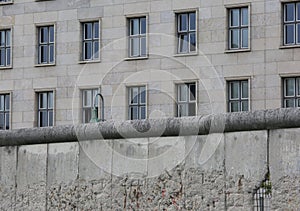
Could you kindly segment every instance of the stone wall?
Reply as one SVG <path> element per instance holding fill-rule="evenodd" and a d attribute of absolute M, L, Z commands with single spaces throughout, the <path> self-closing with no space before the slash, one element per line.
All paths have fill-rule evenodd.
<path fill-rule="evenodd" d="M 91 138 L 91 140 L 81 139 L 77 141 L 61 143 L 48 142 L 37 144 L 6 146 L 1 145 L 0 152 L 0 210 L 252 210 L 254 206 L 253 194 L 269 173 L 272 186 L 271 210 L 297 210 L 300 206 L 299 196 L 300 192 L 300 128 L 272 129 L 242 131 L 197 135 L 112 139 Z M 92 131 L 85 130 L 87 137 L 91 137 Z M 22 132 L 26 135 L 26 130 L 12 132 L 15 133 Z M 1 132 L 0 142 L 4 140 Z M 60 128 L 51 128 L 56 132 Z"/>

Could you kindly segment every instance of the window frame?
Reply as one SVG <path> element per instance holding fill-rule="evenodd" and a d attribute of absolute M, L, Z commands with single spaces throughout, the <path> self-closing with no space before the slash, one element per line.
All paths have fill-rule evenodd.
<path fill-rule="evenodd" d="M 37 61 L 35 66 L 37 67 L 40 66 L 51 66 L 56 65 L 56 24 L 54 23 L 47 23 L 49 24 L 37 25 L 36 24 L 37 34 L 37 56 L 36 54 Z M 47 33 L 47 38 L 49 41 L 49 35 L 50 31 L 49 28 L 52 27 L 53 27 L 53 40 L 52 42 L 46 41 L 48 42 L 42 43 L 40 43 L 41 37 L 41 28 L 47 28 L 48 34 Z M 41 59 L 41 52 L 40 47 L 42 46 L 46 46 L 48 50 L 47 53 L 47 60 L 46 62 L 42 62 Z M 50 45 L 53 45 L 53 60 L 51 63 L 50 58 Z"/>
<path fill-rule="evenodd" d="M 250 102 L 250 79 L 234 79 L 232 80 L 228 80 L 226 81 L 227 87 L 227 110 L 229 113 L 238 112 L 247 112 L 251 111 Z M 231 98 L 231 84 L 236 83 L 238 82 L 238 98 Z M 242 93 L 242 84 L 244 83 L 247 82 L 247 92 L 248 96 L 247 98 L 243 98 Z M 238 111 L 232 111 L 231 109 L 231 105 L 233 102 L 237 102 L 239 107 Z M 248 102 L 247 103 L 248 110 L 244 110 L 242 109 L 242 105 L 244 102 Z"/>
<path fill-rule="evenodd" d="M 81 42 L 80 47 L 81 45 L 80 62 L 78 63 L 87 63 L 100 62 L 101 58 L 101 23 L 100 19 L 93 19 L 91 20 L 84 20 L 80 21 L 81 33 L 80 38 Z M 92 52 L 91 59 L 86 59 L 85 56 L 85 48 L 84 43 L 86 42 L 92 42 Z M 90 24 L 88 23 L 92 23 L 92 38 L 90 39 L 86 39 L 84 38 L 85 34 L 85 24 Z M 94 57 L 95 54 L 94 53 L 93 54 L 95 45 L 93 44 L 96 42 L 98 42 L 98 57 Z M 95 33 L 94 26 L 97 22 L 98 24 L 98 38 L 95 38 L 94 35 Z"/>
<path fill-rule="evenodd" d="M 37 127 L 50 127 L 55 126 L 55 91 L 53 90 L 46 90 L 44 91 L 40 91 L 36 92 L 37 98 Z M 47 114 L 47 122 L 46 126 L 42 126 L 43 124 L 41 126 L 41 112 L 45 112 L 46 110 Z M 41 102 L 41 98 L 39 97 L 43 94 L 46 94 L 47 98 L 47 106 L 42 108 L 40 106 Z M 52 93 L 52 107 L 49 107 L 49 94 Z M 50 125 L 49 118 L 49 113 L 52 112 L 52 125 Z"/>
<path fill-rule="evenodd" d="M 187 81 L 189 82 L 185 82 L 177 83 L 175 84 L 176 88 L 176 107 L 175 105 L 176 113 L 176 117 L 196 116 L 197 116 L 197 111 L 198 93 L 198 89 L 197 82 L 195 81 Z M 186 91 L 185 96 L 186 100 L 185 101 L 181 101 L 180 98 L 180 86 L 184 86 L 182 85 L 186 86 Z M 187 105 L 187 113 L 188 115 L 181 115 L 180 112 L 180 105 Z M 189 106 L 191 104 L 195 104 L 195 115 L 189 115 Z M 190 87 L 191 85 L 195 86 L 195 94 L 194 98 L 196 99 L 192 100 L 190 99 L 191 95 L 191 91 Z"/>
<path fill-rule="evenodd" d="M 90 110 L 90 117 L 92 114 L 92 110 L 94 106 L 95 102 L 95 98 L 94 98 L 97 93 L 101 93 L 99 92 L 99 88 L 85 88 L 87 89 L 82 89 L 80 90 L 81 96 L 81 123 L 85 124 L 90 122 L 90 119 L 85 119 L 85 112 L 89 110 Z M 92 98 L 90 99 L 91 101 L 91 105 L 85 105 L 85 92 L 87 92 L 90 91 L 92 92 L 91 95 Z M 99 108 L 98 103 L 99 103 L 99 99 L 97 97 L 96 100 L 97 109 Z"/>
<path fill-rule="evenodd" d="M 0 69 L 8 69 L 12 68 L 13 58 L 13 32 L 12 28 L 0 28 L 0 32 L 4 31 L 5 33 L 5 46 L 1 46 L 1 42 L 0 45 L 0 50 L 3 49 L 5 50 L 5 65 L 0 65 Z M 11 44 L 7 45 L 7 34 L 8 30 L 10 33 L 9 38 L 10 43 Z M 9 56 L 10 58 L 8 66 L 7 64 L 8 62 L 7 57 L 8 57 L 7 53 L 7 49 L 9 49 Z"/>
<path fill-rule="evenodd" d="M 144 14 L 142 14 L 138 16 L 127 16 L 127 34 L 128 38 L 127 40 L 128 52 L 127 51 L 128 58 L 126 59 L 143 59 L 148 58 L 148 15 Z M 132 55 L 131 40 L 135 38 L 138 39 L 139 39 L 139 47 L 138 51 L 139 51 L 137 55 Z M 135 19 L 138 19 L 139 25 L 139 33 L 137 34 L 131 34 L 132 30 L 132 26 L 131 22 Z M 142 33 L 141 30 L 142 30 L 141 23 L 141 19 L 145 19 L 145 33 Z M 143 54 L 142 43 L 142 39 L 144 38 L 145 40 L 145 54 Z"/>
<path fill-rule="evenodd" d="M 148 109 L 147 103 L 148 93 L 147 86 L 145 85 L 137 85 L 133 86 L 128 86 L 127 89 L 127 95 L 128 117 L 127 119 L 130 120 L 142 120 L 141 115 L 142 117 L 141 112 L 142 112 L 141 108 L 144 107 L 145 111 L 145 115 L 144 113 L 145 118 L 143 119 L 147 119 L 148 117 L 148 113 L 147 109 Z M 137 103 L 131 103 L 132 99 L 132 89 L 136 89 L 137 88 L 138 90 L 138 99 Z M 138 111 L 138 115 L 136 119 L 131 118 L 131 108 L 133 107 L 137 107 Z M 143 90 L 145 93 L 145 103 L 141 102 L 141 96 L 142 98 L 141 92 L 142 87 L 145 90 Z"/>
<path fill-rule="evenodd" d="M 227 38 L 225 54 L 226 53 L 251 51 L 251 5 L 252 4 L 248 3 L 246 4 L 228 5 L 224 6 L 226 7 L 227 14 L 226 33 Z M 231 45 L 232 42 L 231 35 L 230 31 L 235 29 L 239 29 L 239 36 L 238 47 L 236 48 L 232 48 Z M 238 20 L 240 25 L 231 27 L 231 11 L 235 9 L 239 9 L 239 16 Z M 243 29 L 247 29 L 248 31 L 247 35 L 248 37 L 247 41 L 248 45 L 247 47 L 243 47 L 242 44 L 243 40 L 241 39 L 242 35 L 242 31 Z M 241 24 L 242 20 L 242 9 L 244 9 L 247 8 L 247 14 L 248 12 L 247 19 L 248 17 L 247 25 L 243 25 Z"/>
<path fill-rule="evenodd" d="M 12 96 L 11 98 L 12 94 L 9 92 L 4 92 L 2 93 L 1 91 L 0 96 L 0 98 L 4 97 L 3 111 L 1 108 L 2 107 L 1 104 L 1 98 L 0 101 L 0 114 L 3 114 L 4 120 L 4 127 L 5 127 L 4 129 L 0 129 L 1 130 L 10 130 L 11 128 L 11 122 L 12 106 Z M 9 105 L 9 109 L 6 109 L 6 105 L 7 97 L 6 99 L 7 95 L 9 97 L 8 101 Z M 8 122 L 8 129 L 7 126 L 7 120 Z M 7 116 L 8 114 L 8 118 Z"/>
<path fill-rule="evenodd" d="M 282 43 L 284 47 L 291 47 L 295 46 L 296 47 L 300 47 L 300 37 L 298 34 L 298 31 L 300 31 L 300 18 L 298 21 L 297 16 L 299 15 L 297 11 L 297 6 L 299 5 L 300 7 L 300 1 L 290 1 L 288 2 L 282 2 L 282 36 L 283 38 Z M 294 8 L 294 20 L 292 21 L 286 21 L 286 6 L 289 4 L 293 4 Z M 294 31 L 294 32 L 293 39 L 294 37 L 293 43 L 287 43 L 286 28 L 287 25 L 293 25 Z M 297 37 L 299 36 L 299 40 L 297 40 Z M 299 29 L 297 27 L 298 25 Z"/>
<path fill-rule="evenodd" d="M 176 51 L 175 55 L 193 55 L 198 53 L 198 14 L 197 9 L 191 9 L 189 10 L 183 10 L 175 11 L 175 23 L 176 45 Z M 188 39 L 187 44 L 188 46 L 187 51 L 180 51 L 182 42 L 181 43 L 180 36 L 181 35 L 183 35 L 186 34 Z M 180 16 L 182 16 L 183 15 L 187 15 L 186 25 L 187 30 L 180 31 Z M 193 51 L 191 51 L 190 39 L 190 35 L 193 34 L 195 34 L 195 50 Z M 195 28 L 194 30 L 190 28 L 190 14 L 194 14 L 195 16 Z"/>
<path fill-rule="evenodd" d="M 289 77 L 283 77 L 282 80 L 282 86 L 283 84 L 282 93 L 282 107 L 285 108 L 296 108 L 300 107 L 300 76 L 291 76 Z M 289 79 L 293 79 L 294 81 L 294 95 L 288 96 L 286 95 L 287 91 L 287 86 L 286 81 Z M 287 107 L 286 105 L 286 101 L 288 100 L 293 100 L 294 104 L 294 106 L 292 107 Z"/>

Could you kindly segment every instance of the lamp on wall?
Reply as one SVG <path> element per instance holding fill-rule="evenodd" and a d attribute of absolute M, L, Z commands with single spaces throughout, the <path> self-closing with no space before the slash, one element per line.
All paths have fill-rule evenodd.
<path fill-rule="evenodd" d="M 94 97 L 94 105 L 92 110 L 90 123 L 96 123 L 101 121 L 105 121 L 104 116 L 104 99 L 102 95 L 103 94 L 97 93 Z M 101 119 L 98 118 L 98 109 L 97 105 L 96 100 L 99 95 L 101 99 Z"/>

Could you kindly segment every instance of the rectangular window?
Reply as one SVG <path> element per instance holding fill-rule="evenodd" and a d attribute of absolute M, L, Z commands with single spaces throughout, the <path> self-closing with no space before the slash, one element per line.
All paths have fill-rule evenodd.
<path fill-rule="evenodd" d="M 99 60 L 99 53 L 100 47 L 99 49 L 100 43 L 99 38 L 100 40 L 99 25 L 99 21 L 93 21 L 95 22 L 90 22 L 82 23 L 82 60 L 86 61 L 93 60 Z"/>
<path fill-rule="evenodd" d="M 239 81 L 229 81 L 228 84 L 228 111 L 230 112 L 234 112 L 249 111 L 249 91 L 248 80 L 241 80 Z"/>
<path fill-rule="evenodd" d="M 95 98 L 96 94 L 100 93 L 99 92 L 98 89 L 89 89 L 87 90 L 82 90 L 82 123 L 89 123 L 91 119 L 92 111 L 92 110 L 94 106 L 95 105 L 98 111 L 98 98 Z"/>
<path fill-rule="evenodd" d="M 10 127 L 10 94 L 0 94 L 0 130 L 8 130 Z"/>
<path fill-rule="evenodd" d="M 300 107 L 300 77 L 292 77 L 288 78 L 284 78 L 283 81 L 283 106 L 284 108 L 295 107 Z"/>
<path fill-rule="evenodd" d="M 182 84 L 178 84 L 177 87 L 177 115 L 178 117 L 189 116 L 195 116 L 196 114 L 196 104 L 197 100 L 196 93 L 196 83 L 186 83 Z"/>
<path fill-rule="evenodd" d="M 41 64 L 53 64 L 55 60 L 55 45 L 54 30 L 54 26 L 52 25 L 50 26 L 44 26 L 38 27 L 38 63 Z"/>
<path fill-rule="evenodd" d="M 177 14 L 177 36 L 178 40 L 177 45 L 178 50 L 176 51 L 179 53 L 187 53 L 196 52 L 197 48 L 197 35 L 196 30 L 197 32 L 196 25 L 196 12 L 189 12 L 187 13 L 181 13 Z"/>
<path fill-rule="evenodd" d="M 12 3 L 12 0 L 0 0 L 0 4 L 3 3 Z"/>
<path fill-rule="evenodd" d="M 38 127 L 44 127 L 53 126 L 54 118 L 54 96 L 52 91 L 47 91 L 49 92 L 42 92 L 38 93 Z"/>
<path fill-rule="evenodd" d="M 136 18 L 130 18 L 129 21 L 129 57 L 146 57 L 147 55 L 147 28 L 146 17 L 140 17 Z"/>
<path fill-rule="evenodd" d="M 128 108 L 129 108 L 128 116 L 130 120 L 141 119 L 146 119 L 146 87 L 144 86 L 137 86 L 135 87 L 129 87 L 128 90 L 128 95 L 129 99 L 128 104 L 129 104 Z"/>
<path fill-rule="evenodd" d="M 283 21 L 284 45 L 296 45 L 300 44 L 300 2 L 292 2 L 290 3 L 285 3 L 283 6 L 284 10 Z"/>
<path fill-rule="evenodd" d="M 11 66 L 11 31 L 10 29 L 6 29 L 4 30 L 0 30 L 0 67 L 7 67 Z"/>
<path fill-rule="evenodd" d="M 228 34 L 229 40 L 228 47 L 230 50 L 239 49 L 248 49 L 249 47 L 249 28 L 248 7 L 243 7 L 239 8 L 233 8 L 229 9 Z"/>

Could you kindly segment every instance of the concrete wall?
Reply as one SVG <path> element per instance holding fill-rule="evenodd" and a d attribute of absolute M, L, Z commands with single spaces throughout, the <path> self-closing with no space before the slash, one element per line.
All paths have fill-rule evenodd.
<path fill-rule="evenodd" d="M 236 132 L 194 136 L 167 137 L 131 139 L 99 140 L 85 140 L 76 142 L 0 147 L 0 210 L 69 210 L 73 209 L 84 210 L 230 210 L 251 210 L 253 206 L 253 194 L 255 189 L 259 187 L 269 169 L 272 186 L 271 210 L 297 210 L 300 205 L 299 197 L 300 189 L 300 144 L 299 140 L 300 128 L 294 129 L 282 129 Z"/>

